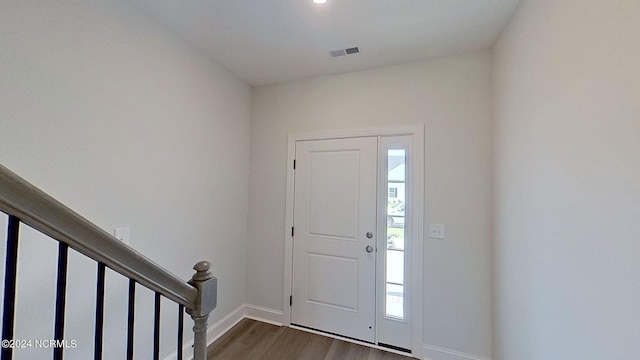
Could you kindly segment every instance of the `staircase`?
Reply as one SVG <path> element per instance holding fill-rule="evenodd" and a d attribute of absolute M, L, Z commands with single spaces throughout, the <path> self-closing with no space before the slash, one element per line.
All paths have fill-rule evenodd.
<path fill-rule="evenodd" d="M 185 355 L 184 330 L 184 311 L 193 318 L 193 360 L 205 360 L 207 349 L 207 318 L 216 305 L 217 293 L 217 280 L 210 272 L 210 262 L 199 261 L 193 268 L 196 272 L 189 281 L 185 281 L 172 274 L 86 219 L 4 167 L 0 164 L 0 211 L 7 216 L 6 254 L 4 264 L 4 290 L 2 304 L 2 347 L 0 351 L 0 360 L 12 360 L 17 352 L 25 352 L 31 348 L 49 349 L 54 360 L 65 359 L 65 350 L 69 351 L 79 344 L 65 337 L 65 320 L 69 317 L 66 302 L 68 292 L 69 262 L 70 249 L 95 262 L 95 313 L 93 332 L 93 359 L 102 360 L 106 351 L 104 334 L 105 318 L 105 279 L 108 272 L 114 272 L 128 278 L 127 319 L 127 328 L 122 334 L 122 341 L 126 341 L 126 360 L 134 359 L 136 304 L 136 290 L 142 287 L 152 291 L 154 295 L 153 318 L 153 360 L 160 360 L 161 303 L 164 298 L 176 304 L 177 309 L 176 342 L 175 359 L 182 360 Z M 17 301 L 22 299 L 17 294 L 21 233 L 27 227 L 47 236 L 57 243 L 57 255 L 54 321 L 50 339 L 15 339 L 16 313 Z"/>

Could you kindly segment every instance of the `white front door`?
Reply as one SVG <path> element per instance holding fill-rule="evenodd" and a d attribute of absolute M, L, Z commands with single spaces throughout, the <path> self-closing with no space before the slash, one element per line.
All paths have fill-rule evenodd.
<path fill-rule="evenodd" d="M 376 302 L 375 297 L 376 255 L 377 137 L 363 137 L 329 140 L 298 141 L 295 148 L 296 168 L 295 172 L 292 307 L 292 324 L 375 343 Z"/>

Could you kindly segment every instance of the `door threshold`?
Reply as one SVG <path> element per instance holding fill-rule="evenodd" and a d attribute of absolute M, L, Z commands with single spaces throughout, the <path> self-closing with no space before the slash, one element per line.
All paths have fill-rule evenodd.
<path fill-rule="evenodd" d="M 413 358 L 410 350 L 385 344 L 379 345 L 374 343 L 361 340 L 337 334 L 319 330 L 304 326 L 291 323 L 289 326 L 290 328 L 315 334 L 360 345 L 375 349 L 392 353 L 405 356 L 409 358 Z"/>
<path fill-rule="evenodd" d="M 413 352 L 409 349 L 393 345 L 382 343 L 378 342 L 378 346 L 391 349 L 409 354 L 410 354 Z"/>

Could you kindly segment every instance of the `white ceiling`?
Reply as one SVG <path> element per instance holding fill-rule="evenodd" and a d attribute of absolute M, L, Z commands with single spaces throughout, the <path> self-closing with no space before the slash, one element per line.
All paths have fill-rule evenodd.
<path fill-rule="evenodd" d="M 253 86 L 283 82 L 315 76 L 348 72 L 469 52 L 490 48 L 515 9 L 520 0 L 331 0 L 324 6 L 315 5 L 309 0 L 128 0 L 147 14 L 172 30 L 185 40 L 203 51 L 222 66 Z M 328 51 L 359 45 L 360 54 L 332 58 Z"/>

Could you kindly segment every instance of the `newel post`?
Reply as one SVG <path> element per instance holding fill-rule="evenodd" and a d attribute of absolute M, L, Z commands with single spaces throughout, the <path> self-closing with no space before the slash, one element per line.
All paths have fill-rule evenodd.
<path fill-rule="evenodd" d="M 217 305 L 217 279 L 210 273 L 211 264 L 206 261 L 200 261 L 192 268 L 196 271 L 189 283 L 198 289 L 198 302 L 195 309 L 187 309 L 187 311 L 194 321 L 194 351 L 193 360 L 206 360 L 207 354 L 207 320 L 210 313 Z"/>

